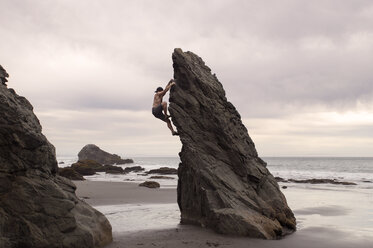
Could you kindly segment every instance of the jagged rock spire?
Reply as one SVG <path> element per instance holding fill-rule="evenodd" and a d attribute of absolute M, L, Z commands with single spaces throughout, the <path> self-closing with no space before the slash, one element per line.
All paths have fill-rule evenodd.
<path fill-rule="evenodd" d="M 294 231 L 296 227 L 296 221 L 294 215 L 288 206 L 286 200 L 274 178 L 268 170 L 264 161 L 259 158 L 254 144 L 241 120 L 240 115 L 232 104 L 228 102 L 222 85 L 200 57 L 191 52 L 185 52 L 176 48 L 172 56 L 176 86 L 171 89 L 170 98 L 170 111 L 173 122 L 177 128 L 183 145 L 180 153 L 179 178 L 177 191 L 182 223 L 191 223 L 211 228 L 220 233 L 248 236 L 269 239 L 275 239 Z"/>

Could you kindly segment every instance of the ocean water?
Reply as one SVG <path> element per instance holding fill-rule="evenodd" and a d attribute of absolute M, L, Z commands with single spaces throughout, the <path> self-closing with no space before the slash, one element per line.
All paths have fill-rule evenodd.
<path fill-rule="evenodd" d="M 273 175 L 287 179 L 310 179 L 314 178 L 333 179 L 340 181 L 344 181 L 358 183 L 357 187 L 371 189 L 373 188 L 373 158 L 366 158 L 348 157 L 344 158 L 338 157 L 264 157 L 263 160 L 267 163 L 267 167 Z M 156 169 L 162 167 L 178 168 L 180 161 L 179 157 L 134 157 L 134 164 L 119 165 L 124 168 L 128 166 L 141 166 L 147 171 L 151 169 Z M 86 180 L 102 181 L 125 182 L 130 182 L 139 183 L 149 179 L 151 175 L 146 176 L 141 173 L 131 173 L 124 175 L 119 175 L 105 174 L 104 172 L 91 176 L 86 176 Z M 176 187 L 177 183 L 177 175 L 167 175 L 174 179 L 169 179 L 155 180 L 161 184 L 161 187 Z M 60 167 L 66 167 L 77 161 L 77 157 L 58 157 L 58 162 L 64 162 L 64 164 L 59 164 Z"/>
<path fill-rule="evenodd" d="M 318 178 L 335 179 L 341 181 L 346 181 L 358 183 L 364 183 L 364 181 L 371 181 L 373 184 L 373 158 L 369 158 L 345 157 L 346 158 L 338 157 L 312 157 L 304 158 L 300 157 L 276 158 L 275 157 L 269 158 L 270 157 L 262 159 L 268 163 L 268 168 L 274 176 L 278 176 L 287 179 L 305 179 Z"/>

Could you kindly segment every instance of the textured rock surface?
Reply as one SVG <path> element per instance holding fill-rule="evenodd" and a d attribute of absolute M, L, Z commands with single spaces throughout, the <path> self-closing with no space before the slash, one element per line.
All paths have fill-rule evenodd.
<path fill-rule="evenodd" d="M 41 127 L 37 118 L 34 114 L 32 105 L 23 97 L 18 96 L 12 89 L 8 89 L 0 83 L 0 226 L 0 247 L 31 247 L 35 248 L 44 247 L 101 247 L 112 241 L 111 226 L 107 219 L 100 213 L 76 197 L 75 193 L 76 187 L 70 180 L 56 175 L 58 169 L 54 148 L 41 132 Z"/>
<path fill-rule="evenodd" d="M 107 152 L 102 150 L 97 146 L 93 144 L 89 144 L 85 146 L 84 146 L 80 152 L 79 151 L 78 156 L 79 160 L 87 160 L 85 159 L 97 161 L 98 163 L 105 164 L 113 165 L 114 164 L 120 164 L 133 163 L 133 159 L 123 159 L 119 156 L 115 154 L 111 154 Z"/>
<path fill-rule="evenodd" d="M 71 180 L 85 180 L 83 176 L 71 167 L 66 167 L 68 168 L 60 168 L 58 171 L 58 175 L 62 176 L 63 177 L 67 178 Z"/>
<path fill-rule="evenodd" d="M 181 49 L 175 49 L 173 56 L 174 77 L 177 85 L 171 89 L 170 98 L 170 111 L 173 122 L 177 128 L 183 145 L 180 153 L 181 163 L 178 170 L 178 202 L 181 213 L 181 222 L 195 224 L 211 228 L 220 233 L 248 236 L 269 239 L 275 239 L 295 230 L 296 224 L 294 216 L 278 186 L 277 182 L 266 167 L 266 163 L 258 157 L 254 144 L 242 122 L 239 114 L 231 103 L 227 101 L 222 85 L 211 71 L 198 56 L 190 52 L 183 53 Z"/>
<path fill-rule="evenodd" d="M 104 167 L 99 163 L 95 161 L 91 160 L 83 160 L 72 164 L 71 167 L 74 170 L 78 173 L 83 176 L 92 175 L 96 174 L 96 171 Z"/>
<path fill-rule="evenodd" d="M 140 172 L 145 170 L 146 169 L 140 166 L 133 166 L 131 167 L 127 167 L 124 169 L 124 173 L 136 172 Z"/>

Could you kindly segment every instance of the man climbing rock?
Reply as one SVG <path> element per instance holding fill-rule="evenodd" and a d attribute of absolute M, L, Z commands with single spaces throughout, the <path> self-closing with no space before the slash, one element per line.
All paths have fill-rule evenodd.
<path fill-rule="evenodd" d="M 9 75 L 4 68 L 0 65 L 0 84 L 2 84 L 6 86 L 7 86 L 6 83 L 7 82 L 9 81 L 5 78 L 9 77 Z"/>
<path fill-rule="evenodd" d="M 167 85 L 164 90 L 162 87 L 158 87 L 155 92 L 153 104 L 152 112 L 155 117 L 167 123 L 168 128 L 169 128 L 174 136 L 179 134 L 175 131 L 174 131 L 173 127 L 169 118 L 171 117 L 167 114 L 167 102 L 163 102 L 163 97 L 171 87 L 175 85 L 175 82 L 172 78 Z"/>

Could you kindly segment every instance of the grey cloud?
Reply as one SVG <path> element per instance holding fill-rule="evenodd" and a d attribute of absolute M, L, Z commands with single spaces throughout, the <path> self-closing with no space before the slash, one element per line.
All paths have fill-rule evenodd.
<path fill-rule="evenodd" d="M 228 98 L 237 108 L 244 118 L 267 117 L 285 118 L 294 114 L 321 111 L 355 111 L 363 104 L 367 108 L 373 105 L 373 78 L 370 67 L 373 59 L 373 3 L 369 0 L 344 1 L 334 0 L 307 1 L 291 0 L 250 1 L 242 0 L 228 1 L 220 0 L 198 1 L 105 1 L 92 0 L 72 1 L 6 0 L 1 2 L 0 15 L 0 32 L 2 36 L 0 43 L 0 62 L 10 74 L 9 85 L 28 98 L 40 113 L 58 109 L 77 110 L 93 113 L 99 110 L 115 110 L 150 111 L 154 88 L 167 82 L 173 73 L 171 55 L 173 48 L 180 47 L 184 50 L 190 50 L 201 56 L 224 85 Z M 55 133 L 67 125 L 46 118 L 46 125 L 56 125 Z M 89 124 L 75 120 L 71 128 L 75 130 Z M 107 120 L 116 123 L 129 120 L 113 120 L 106 116 Z M 133 133 L 148 132 L 134 129 Z M 108 134 L 108 141 L 116 135 Z"/>
<path fill-rule="evenodd" d="M 310 136 L 314 138 L 317 137 L 323 138 L 328 137 L 342 137 L 357 138 L 365 140 L 370 143 L 371 137 L 372 136 L 367 136 L 367 134 L 373 134 L 373 127 L 370 125 L 364 125 L 344 126 L 330 125 L 326 128 L 321 126 L 322 127 L 314 128 L 314 127 L 301 131 L 292 130 L 287 133 L 289 135 L 293 135 Z"/>
<path fill-rule="evenodd" d="M 74 111 L 55 109 L 48 112 L 40 111 L 36 109 L 35 112 L 41 120 L 43 127 L 43 132 L 57 148 L 57 155 L 76 155 L 85 144 L 92 143 L 105 147 L 110 147 L 110 151 L 118 154 L 145 155 L 155 155 L 159 156 L 166 155 L 174 155 L 178 153 L 180 149 L 180 144 L 176 138 L 170 135 L 165 123 L 161 122 L 145 112 L 118 110 L 111 110 L 97 109 L 93 111 Z"/>
<path fill-rule="evenodd" d="M 307 2 L 299 1 L 221 1 L 187 2 L 169 1 L 163 4 L 141 1 L 121 1 L 105 3 L 98 1 L 60 2 L 8 1 L 1 16 L 6 33 L 24 35 L 36 49 L 44 49 L 36 43 L 44 39 L 59 46 L 68 46 L 72 51 L 86 49 L 101 56 L 106 62 L 107 67 L 118 65 L 117 70 L 129 68 L 133 73 L 130 79 L 125 78 L 135 90 L 140 83 L 136 78 L 141 74 L 150 74 L 155 78 L 169 78 L 172 74 L 171 61 L 170 56 L 173 48 L 180 45 L 199 54 L 206 60 L 213 60 L 211 66 L 226 87 L 234 102 L 246 101 L 248 96 L 257 107 L 266 110 L 266 103 L 305 105 L 322 104 L 334 106 L 346 101 L 352 105 L 361 98 L 369 99 L 373 91 L 370 85 L 372 78 L 368 62 L 373 60 L 372 48 L 365 48 L 359 53 L 346 51 L 346 41 L 356 32 L 366 32 L 372 34 L 372 18 L 369 14 L 373 9 L 371 1 L 356 1 L 352 2 L 326 1 Z M 63 94 L 69 94 L 70 100 L 65 107 L 76 104 L 88 107 L 87 101 L 80 99 L 98 99 L 92 103 L 92 108 L 103 107 L 112 108 L 147 108 L 145 95 L 122 102 L 113 100 L 118 97 L 115 87 L 111 95 L 94 97 L 98 94 L 84 85 L 86 96 L 74 91 L 66 92 L 63 87 L 58 90 Z M 329 51 L 312 51 L 301 48 L 299 43 L 301 39 L 314 36 L 329 39 L 335 47 Z M 90 83 L 109 85 L 113 83 L 102 77 Z M 260 61 L 260 53 L 268 53 L 269 59 Z M 228 53 L 232 61 L 227 63 L 224 54 Z M 271 52 L 280 54 L 271 58 Z M 244 113 L 255 114 L 248 109 Z M 259 56 L 252 56 L 259 51 Z M 137 99 L 139 104 L 132 104 Z M 208 45 L 202 46 L 205 41 Z"/>

